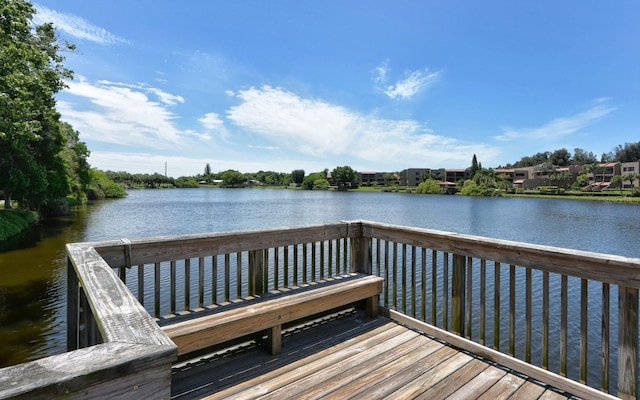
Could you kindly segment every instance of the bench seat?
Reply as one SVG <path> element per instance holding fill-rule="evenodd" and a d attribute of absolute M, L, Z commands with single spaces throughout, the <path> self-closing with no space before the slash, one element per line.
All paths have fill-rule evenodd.
<path fill-rule="evenodd" d="M 291 293 L 257 302 L 252 302 L 247 305 L 216 313 L 190 319 L 161 327 L 178 348 L 178 355 L 186 354 L 234 339 L 266 330 L 269 334 L 267 343 L 272 354 L 276 354 L 280 351 L 282 325 L 306 317 L 363 300 L 367 300 L 367 312 L 372 318 L 377 315 L 378 296 L 382 290 L 383 278 L 369 275 L 358 275 L 344 280 L 337 280 L 327 285 L 318 285 L 318 287 Z"/>

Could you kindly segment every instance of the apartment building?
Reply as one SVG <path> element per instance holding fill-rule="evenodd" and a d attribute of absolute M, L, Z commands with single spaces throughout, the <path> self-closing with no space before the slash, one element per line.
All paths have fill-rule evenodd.
<path fill-rule="evenodd" d="M 621 163 L 620 168 L 621 166 L 621 174 L 624 178 L 624 176 L 630 174 L 635 174 L 640 177 L 640 161 L 636 161 L 634 162 L 629 162 Z M 640 179 L 636 179 L 632 182 L 628 181 L 622 181 L 623 188 L 629 188 L 633 187 L 638 188 L 640 187 Z"/>

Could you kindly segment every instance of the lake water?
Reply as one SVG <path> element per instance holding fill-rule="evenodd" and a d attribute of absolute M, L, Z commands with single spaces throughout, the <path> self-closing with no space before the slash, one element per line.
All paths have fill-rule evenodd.
<path fill-rule="evenodd" d="M 66 257 L 64 251 L 65 244 L 71 242 L 117 239 L 314 224 L 359 219 L 440 230 L 636 257 L 640 257 L 640 250 L 637 244 L 640 237 L 640 205 L 544 199 L 500 198 L 473 198 L 460 196 L 414 195 L 391 193 L 345 193 L 341 192 L 256 189 L 199 189 L 132 190 L 126 199 L 96 202 L 73 210 L 72 215 L 36 229 L 23 237 L 0 246 L 0 366 L 10 365 L 65 351 Z"/>

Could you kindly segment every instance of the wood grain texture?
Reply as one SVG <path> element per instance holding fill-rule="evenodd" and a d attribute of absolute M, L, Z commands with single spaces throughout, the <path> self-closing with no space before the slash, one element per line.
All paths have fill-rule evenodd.
<path fill-rule="evenodd" d="M 249 304 L 245 306 L 164 326 L 163 329 L 178 347 L 178 354 L 182 355 L 233 339 L 254 333 L 328 310 L 350 304 L 365 299 L 376 299 L 382 288 L 382 278 L 365 275 L 355 278 L 314 289 Z"/>

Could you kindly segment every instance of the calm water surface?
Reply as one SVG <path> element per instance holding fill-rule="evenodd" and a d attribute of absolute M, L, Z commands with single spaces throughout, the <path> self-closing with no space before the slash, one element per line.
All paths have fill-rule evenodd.
<path fill-rule="evenodd" d="M 449 231 L 635 257 L 640 257 L 637 241 L 640 236 L 640 207 L 636 205 L 545 199 L 472 198 L 459 196 L 430 196 L 387 193 L 347 193 L 288 190 L 208 189 L 187 189 L 131 191 L 126 199 L 97 202 L 75 210 L 71 216 L 34 230 L 24 237 L 0 245 L 0 366 L 9 365 L 65 351 L 66 260 L 63 246 L 70 242 L 147 237 L 194 233 L 262 228 L 290 225 L 304 225 L 358 219 Z"/>

